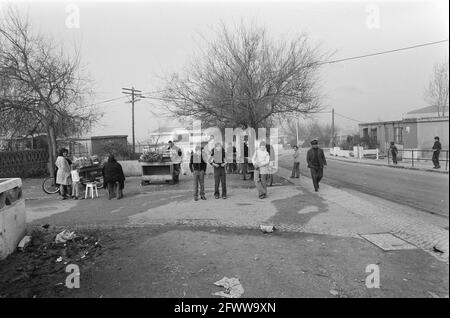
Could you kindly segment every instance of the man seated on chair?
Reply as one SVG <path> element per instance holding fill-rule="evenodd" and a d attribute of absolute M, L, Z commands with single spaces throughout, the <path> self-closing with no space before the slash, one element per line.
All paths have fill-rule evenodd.
<path fill-rule="evenodd" d="M 110 201 L 115 195 L 117 199 L 121 199 L 123 196 L 123 191 L 125 178 L 122 167 L 116 160 L 113 154 L 108 155 L 108 160 L 103 167 L 102 171 L 104 184 L 108 189 L 109 197 Z M 116 187 L 117 189 L 117 197 L 116 194 Z"/>

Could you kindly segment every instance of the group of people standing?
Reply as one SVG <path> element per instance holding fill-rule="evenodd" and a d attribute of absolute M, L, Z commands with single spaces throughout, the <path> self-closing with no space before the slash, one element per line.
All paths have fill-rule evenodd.
<path fill-rule="evenodd" d="M 55 163 L 56 171 L 56 182 L 59 186 L 60 196 L 61 200 L 65 200 L 71 198 L 76 200 L 83 199 L 81 193 L 80 165 L 75 161 L 74 163 L 69 157 L 69 151 L 63 147 L 59 152 Z M 110 154 L 102 168 L 103 183 L 108 190 L 108 198 L 111 199 L 115 197 L 120 200 L 123 196 L 123 193 L 125 177 L 123 171 L 122 166 L 118 163 L 113 154 Z"/>
<path fill-rule="evenodd" d="M 217 142 L 211 151 L 200 146 L 196 146 L 195 151 L 191 154 L 189 166 L 194 176 L 194 200 L 198 202 L 200 194 L 200 200 L 206 200 L 204 185 L 204 180 L 208 163 L 214 168 L 214 181 L 215 185 L 214 196 L 217 200 L 218 198 L 227 199 L 227 193 L 226 176 L 228 171 L 237 172 L 237 167 L 235 147 L 231 145 L 227 153 L 220 142 Z M 261 200 L 267 197 L 267 188 L 266 177 L 270 172 L 270 155 L 266 144 L 263 140 L 259 145 L 251 159 L 254 166 L 254 178 L 256 187 L 258 191 L 258 196 Z M 245 143 L 244 148 L 244 153 L 245 159 L 240 168 L 243 174 L 243 179 L 246 180 L 248 160 L 248 147 Z M 232 155 L 228 155 L 230 151 Z"/>

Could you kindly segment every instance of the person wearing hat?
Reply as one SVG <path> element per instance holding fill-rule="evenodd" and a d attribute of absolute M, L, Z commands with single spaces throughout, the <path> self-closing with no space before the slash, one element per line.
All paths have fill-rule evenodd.
<path fill-rule="evenodd" d="M 397 160 L 398 150 L 396 146 L 395 147 L 395 143 L 393 140 L 390 144 L 389 152 L 390 150 L 392 157 L 392 159 L 394 164 L 397 164 Z"/>
<path fill-rule="evenodd" d="M 433 149 L 433 153 L 432 160 L 434 165 L 434 169 L 439 169 L 440 167 L 439 158 L 440 152 L 442 148 L 441 144 L 439 140 L 440 140 L 438 136 L 437 136 L 433 139 L 435 140 L 434 144 L 432 148 Z"/>
<path fill-rule="evenodd" d="M 324 154 L 323 150 L 318 147 L 318 140 L 314 138 L 311 142 L 312 147 L 308 150 L 307 155 L 307 165 L 311 171 L 311 175 L 315 191 L 318 192 L 319 188 L 319 184 L 323 176 L 323 169 L 327 164 Z"/>

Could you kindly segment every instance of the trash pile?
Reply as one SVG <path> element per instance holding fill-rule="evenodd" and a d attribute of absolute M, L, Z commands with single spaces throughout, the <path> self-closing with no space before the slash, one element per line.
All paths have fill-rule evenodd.
<path fill-rule="evenodd" d="M 10 255 L 6 260 L 2 261 L 2 266 L 0 266 L 0 298 L 5 297 L 31 297 L 40 292 L 44 294 L 51 291 L 54 286 L 53 292 L 57 291 L 58 285 L 62 290 L 61 286 L 64 281 L 66 265 L 75 264 L 79 266 L 88 266 L 94 263 L 95 257 L 103 253 L 103 249 L 100 242 L 98 230 L 83 231 L 83 233 L 66 230 L 62 231 L 58 230 L 46 225 L 33 230 L 30 235 L 25 236 L 18 245 L 18 251 Z M 8 294 L 3 294 L 6 290 Z"/>

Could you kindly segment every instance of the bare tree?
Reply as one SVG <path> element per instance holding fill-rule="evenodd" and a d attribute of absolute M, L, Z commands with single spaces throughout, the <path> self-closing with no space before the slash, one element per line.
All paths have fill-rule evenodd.
<path fill-rule="evenodd" d="M 28 123 L 33 127 L 37 126 L 47 134 L 49 149 L 49 163 L 52 168 L 55 161 L 57 149 L 56 138 L 82 132 L 87 129 L 100 117 L 95 107 L 85 104 L 85 100 L 91 95 L 90 82 L 82 73 L 78 51 L 76 50 L 71 54 L 66 54 L 63 46 L 56 44 L 48 37 L 33 32 L 28 20 L 24 18 L 15 9 L 9 9 L 6 15 L 6 19 L 0 24 L 0 72 L 3 76 L 3 80 L 8 82 L 9 88 L 2 97 L 0 105 L 0 113 L 4 121 L 3 114 L 9 114 L 9 118 L 34 118 Z M 50 168 L 50 172 L 52 175 L 54 169 Z M 23 123 L 25 127 L 30 128 L 30 126 Z"/>
<path fill-rule="evenodd" d="M 265 28 L 247 27 L 242 24 L 235 31 L 229 30 L 223 24 L 216 34 L 216 39 L 211 41 L 204 39 L 206 50 L 186 67 L 185 75 L 175 74 L 167 81 L 166 93 L 162 97 L 168 102 L 167 106 L 170 112 L 176 116 L 200 119 L 204 125 L 215 126 L 220 128 L 229 127 L 255 128 L 267 126 L 274 117 L 287 114 L 298 115 L 317 111 L 320 107 L 317 72 L 322 58 L 318 49 L 310 46 L 307 35 L 303 34 L 289 42 L 275 41 L 268 37 Z"/>
<path fill-rule="evenodd" d="M 435 63 L 433 70 L 433 74 L 425 94 L 428 101 L 432 106 L 436 106 L 437 112 L 438 117 L 445 116 L 445 111 L 449 104 L 449 66 L 448 61 L 441 63 Z"/>

